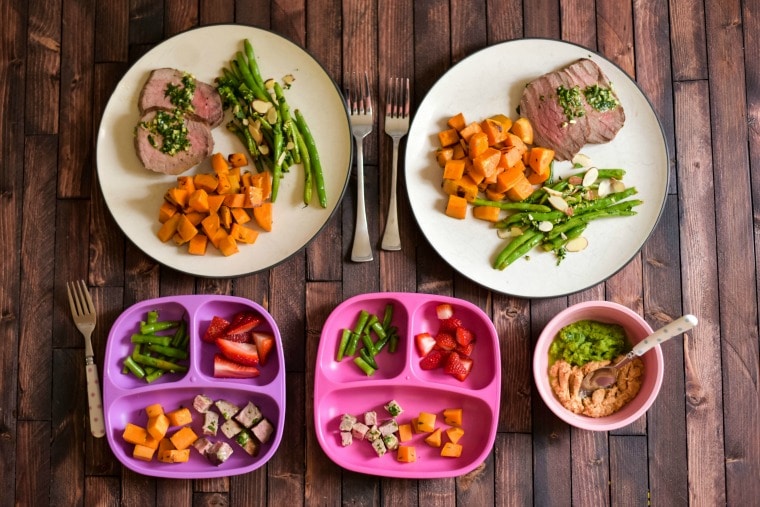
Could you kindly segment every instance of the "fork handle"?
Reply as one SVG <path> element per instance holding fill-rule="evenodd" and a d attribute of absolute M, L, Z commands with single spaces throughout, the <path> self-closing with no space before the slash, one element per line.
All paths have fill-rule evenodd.
<path fill-rule="evenodd" d="M 87 386 L 87 400 L 89 411 L 89 415 L 90 429 L 93 436 L 97 438 L 103 437 L 105 433 L 104 417 L 101 392 L 97 369 L 92 356 L 86 356 L 85 363 Z"/>
<path fill-rule="evenodd" d="M 390 198 L 386 225 L 381 245 L 381 249 L 395 251 L 401 249 L 401 243 L 399 229 L 397 205 L 397 178 L 399 139 L 393 136 L 393 147 Z"/>
<path fill-rule="evenodd" d="M 355 262 L 365 262 L 373 260 L 373 256 L 369 236 L 366 212 L 364 190 L 364 181 L 363 142 L 362 138 L 356 138 L 356 147 L 357 193 L 357 203 L 355 233 L 351 257 L 351 260 Z"/>

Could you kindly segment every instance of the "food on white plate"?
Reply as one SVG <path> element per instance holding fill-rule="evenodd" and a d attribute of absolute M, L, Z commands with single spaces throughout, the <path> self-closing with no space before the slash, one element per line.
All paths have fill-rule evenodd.
<path fill-rule="evenodd" d="M 623 107 L 614 91 L 614 87 L 602 70 L 593 60 L 583 58 L 560 70 L 547 73 L 528 83 L 523 91 L 519 107 L 520 114 L 528 118 L 533 126 L 535 144 L 554 150 L 556 160 L 571 160 L 587 143 L 598 144 L 610 142 L 625 123 L 625 113 Z"/>
<path fill-rule="evenodd" d="M 163 68 L 153 71 L 141 91 L 139 102 L 140 118 L 136 127 L 134 140 L 137 156 L 147 170 L 174 175 L 184 172 L 201 162 L 213 152 L 214 142 L 211 130 L 222 122 L 223 114 L 221 98 L 215 88 L 208 84 L 198 81 L 189 73 L 174 69 Z"/>

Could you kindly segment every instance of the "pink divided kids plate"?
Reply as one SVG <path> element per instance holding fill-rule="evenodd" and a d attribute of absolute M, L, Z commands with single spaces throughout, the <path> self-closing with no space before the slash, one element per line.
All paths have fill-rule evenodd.
<path fill-rule="evenodd" d="M 147 476 L 189 479 L 223 477 L 250 472 L 264 465 L 276 451 L 282 438 L 285 415 L 285 368 L 281 337 L 277 326 L 270 314 L 258 304 L 245 298 L 219 295 L 186 295 L 148 300 L 136 304 L 125 310 L 114 323 L 109 333 L 104 362 L 103 398 L 107 441 L 116 456 L 128 469 Z M 166 412 L 186 406 L 194 417 L 189 426 L 198 437 L 207 437 L 211 442 L 226 441 L 234 451 L 229 459 L 217 466 L 191 446 L 189 461 L 182 463 L 167 463 L 159 461 L 155 454 L 150 461 L 133 458 L 134 445 L 125 441 L 122 435 L 128 422 L 145 428 L 147 424 L 146 406 L 159 403 Z M 262 320 L 253 330 L 272 335 L 275 341 L 264 365 L 258 364 L 259 376 L 245 379 L 214 378 L 214 355 L 220 351 L 216 344 L 204 342 L 201 338 L 215 315 L 230 321 L 237 314 L 244 311 L 256 313 Z M 184 319 L 187 325 L 189 358 L 178 363 L 188 366 L 186 373 L 166 373 L 150 383 L 124 371 L 124 360 L 133 350 L 132 335 L 140 332 L 140 324 L 151 310 L 157 310 L 160 321 Z M 216 436 L 203 435 L 204 416 L 193 408 L 194 397 L 202 394 L 214 401 L 225 400 L 241 408 L 252 402 L 272 425 L 274 432 L 252 457 L 233 438 L 227 439 L 220 430 Z M 180 428 L 170 427 L 166 436 L 171 435 Z M 218 426 L 226 420 L 220 414 Z M 156 333 L 171 335 L 172 330 Z"/>
<path fill-rule="evenodd" d="M 379 476 L 422 479 L 460 476 L 471 471 L 485 460 L 493 445 L 497 428 L 500 397 L 500 356 L 498 339 L 494 325 L 483 311 L 467 301 L 450 297 L 412 293 L 389 293 L 362 294 L 348 299 L 332 311 L 323 328 L 318 350 L 315 378 L 314 413 L 317 438 L 324 452 L 337 464 L 349 470 Z M 414 446 L 416 457 L 415 462 L 399 462 L 395 449 L 389 448 L 381 457 L 368 440 L 353 436 L 351 444 L 344 442 L 340 427 L 344 414 L 349 414 L 363 423 L 366 412 L 376 412 L 378 427 L 394 417 L 385 407 L 393 400 L 404 410 L 394 418 L 399 425 L 410 423 L 422 412 L 436 414 L 435 427 L 443 430 L 442 447 L 433 447 L 424 441 L 430 433 L 418 432 L 400 445 Z M 420 362 L 422 358 L 417 349 L 415 335 L 426 332 L 436 337 L 441 326 L 437 311 L 440 304 L 448 304 L 453 310 L 453 318 L 459 319 L 462 327 L 472 332 L 476 338 L 469 356 L 472 360 L 472 369 L 463 381 L 440 368 L 422 369 Z M 374 358 L 378 369 L 368 375 L 353 362 L 363 344 L 360 339 L 355 354 L 336 360 L 344 329 L 355 329 L 362 309 L 383 323 L 387 308 L 393 309 L 389 327 L 396 327 L 399 342 L 394 353 L 386 345 Z M 461 456 L 445 457 L 441 455 L 443 444 L 449 441 L 445 431 L 452 426 L 444 422 L 443 410 L 462 408 Z M 374 332 L 371 337 L 376 344 L 380 339 Z"/>

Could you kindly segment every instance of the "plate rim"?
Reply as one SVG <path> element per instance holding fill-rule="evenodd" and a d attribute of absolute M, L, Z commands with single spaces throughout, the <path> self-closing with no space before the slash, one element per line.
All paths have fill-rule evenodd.
<path fill-rule="evenodd" d="M 599 52 L 578 43 L 547 37 L 522 37 L 494 43 L 476 50 L 458 61 L 439 76 L 420 101 L 415 114 L 431 95 L 442 80 L 453 72 L 465 62 L 474 58 L 484 52 L 499 47 L 505 47 L 511 44 L 538 42 L 550 43 L 559 46 L 567 46 L 585 51 L 613 66 L 620 71 L 635 88 L 647 104 L 658 127 L 663 144 L 665 159 L 667 163 L 665 170 L 664 193 L 651 228 L 642 239 L 641 243 L 621 265 L 601 279 L 584 284 L 582 287 L 551 293 L 536 295 L 527 295 L 497 287 L 493 284 L 488 285 L 464 273 L 441 255 L 442 260 L 460 275 L 474 283 L 487 289 L 504 295 L 518 298 L 539 300 L 565 296 L 576 294 L 607 281 L 625 268 L 642 250 L 657 228 L 664 212 L 671 182 L 671 151 L 662 121 L 656 111 L 651 100 L 641 87 L 639 83 L 626 72 L 622 67 Z M 414 199 L 410 187 L 406 185 L 407 194 L 415 221 L 422 235 L 429 245 L 434 248 L 426 231 L 423 227 L 412 203 Z M 408 152 L 405 152 L 405 162 L 404 166 L 405 176 L 410 166 L 406 158 Z M 415 117 L 413 117 L 410 132 L 414 125 Z"/>
<path fill-rule="evenodd" d="M 153 261 L 160 265 L 180 273 L 201 278 L 212 279 L 237 278 L 267 271 L 289 260 L 309 246 L 326 228 L 341 207 L 341 203 L 350 184 L 354 155 L 353 141 L 350 134 L 350 119 L 343 94 L 340 87 L 321 61 L 316 58 L 309 50 L 285 35 L 272 30 L 244 23 L 229 23 L 221 22 L 192 27 L 162 39 L 129 65 L 111 91 L 100 116 L 98 119 L 95 142 L 95 175 L 101 196 L 112 218 L 125 238 Z M 196 32 L 221 28 L 219 27 L 240 28 L 263 33 L 276 38 L 296 48 L 314 62 L 322 71 L 340 98 L 343 105 L 343 116 L 348 127 L 347 145 L 348 149 L 348 164 L 346 170 L 346 177 L 336 195 L 336 204 L 316 231 L 301 245 L 288 255 L 266 266 L 254 269 L 240 270 L 230 274 L 222 274 L 206 273 L 169 264 L 158 259 L 131 238 L 123 229 L 113 210 L 113 203 L 108 201 L 101 183 L 102 175 L 101 164 L 99 163 L 101 142 L 106 133 L 103 129 L 103 121 L 112 106 L 116 93 L 125 78 L 148 57 L 169 41 Z"/>

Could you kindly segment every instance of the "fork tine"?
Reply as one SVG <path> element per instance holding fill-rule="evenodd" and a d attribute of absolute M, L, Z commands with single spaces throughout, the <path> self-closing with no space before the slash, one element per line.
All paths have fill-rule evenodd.
<path fill-rule="evenodd" d="M 77 307 L 77 301 L 72 293 L 72 288 L 71 283 L 67 282 L 66 287 L 67 287 L 67 291 L 69 303 L 71 311 L 74 316 L 79 316 L 79 311 Z"/>
<path fill-rule="evenodd" d="M 372 114 L 372 107 L 370 87 L 369 82 L 368 75 L 365 71 L 364 76 L 363 104 L 363 114 Z"/>
<path fill-rule="evenodd" d="M 80 288 L 83 295 L 83 307 L 86 301 L 87 308 L 86 309 L 87 313 L 94 314 L 95 312 L 94 302 L 93 301 L 84 280 L 80 280 Z"/>
<path fill-rule="evenodd" d="M 405 78 L 404 95 L 404 104 L 403 108 L 402 117 L 408 117 L 410 112 L 410 82 L 409 78 Z"/>

